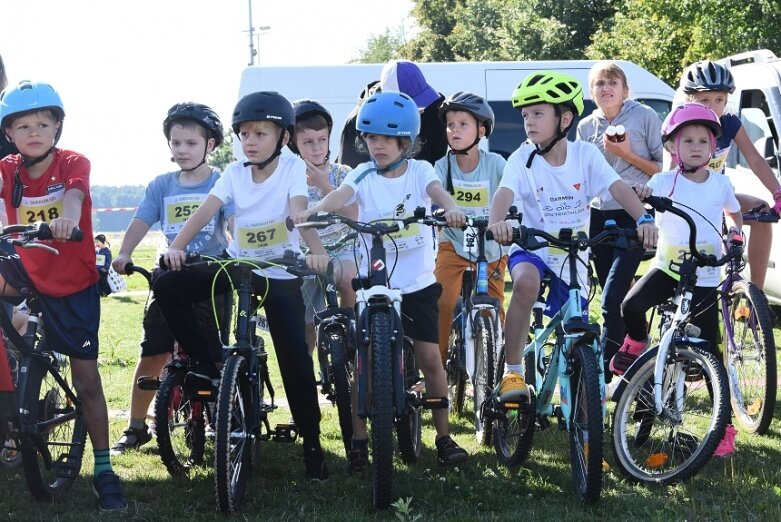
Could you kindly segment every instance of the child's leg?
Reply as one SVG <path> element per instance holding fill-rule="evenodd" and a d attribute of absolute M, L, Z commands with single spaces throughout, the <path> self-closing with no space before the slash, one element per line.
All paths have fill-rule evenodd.
<path fill-rule="evenodd" d="M 521 365 L 522 349 L 525 344 L 530 325 L 532 307 L 536 301 L 539 291 L 541 282 L 540 269 L 530 262 L 519 262 L 515 264 L 511 261 L 511 273 L 513 284 L 512 296 L 506 313 L 505 326 L 505 339 L 506 365 Z"/>
<path fill-rule="evenodd" d="M 437 281 L 442 286 L 442 293 L 438 301 L 438 348 L 442 365 L 446 361 L 449 347 L 449 338 L 456 302 L 461 291 L 463 273 L 470 263 L 456 253 L 450 242 L 440 243 L 436 261 L 435 274 Z"/>
<path fill-rule="evenodd" d="M 489 264 L 488 273 L 489 271 L 489 295 L 497 299 L 499 303 L 499 319 L 504 326 L 505 316 L 504 304 L 505 284 L 505 273 L 507 266 L 507 257 L 503 256 L 498 260 Z"/>
<path fill-rule="evenodd" d="M 423 374 L 425 382 L 426 391 L 426 395 L 431 398 L 442 397 L 447 397 L 448 393 L 447 384 L 447 377 L 441 362 L 438 346 L 436 343 L 414 340 L 414 351 L 416 364 Z M 432 409 L 432 415 L 435 428 L 438 438 L 449 434 L 448 417 L 448 408 Z"/>
<path fill-rule="evenodd" d="M 344 257 L 340 257 L 333 260 L 334 266 L 334 277 L 339 294 L 340 306 L 348 308 L 352 308 L 355 306 L 356 298 L 352 285 L 352 281 L 357 275 L 357 268 L 351 254 L 349 258 Z"/>
<path fill-rule="evenodd" d="M 751 227 L 750 237 L 748 243 L 748 259 L 750 270 L 751 281 L 755 283 L 760 289 L 763 289 L 765 280 L 771 251 L 772 241 L 772 223 L 746 222 L 743 224 Z M 735 194 L 741 206 L 741 211 L 745 212 L 760 205 L 765 204 L 764 200 L 745 194 Z"/>
<path fill-rule="evenodd" d="M 723 359 L 721 355 L 720 341 L 719 316 L 719 306 L 717 300 L 717 289 L 710 287 L 695 287 L 692 298 L 693 308 L 692 319 L 691 323 L 700 328 L 701 332 L 700 337 L 708 341 L 710 352 L 716 356 L 719 361 L 723 364 Z"/>
<path fill-rule="evenodd" d="M 646 314 L 649 309 L 663 302 L 673 295 L 677 283 L 672 277 L 657 269 L 652 269 L 637 282 L 629 291 L 621 306 L 621 313 L 626 329 L 627 336 L 635 341 L 646 341 L 648 325 L 647 326 Z"/>

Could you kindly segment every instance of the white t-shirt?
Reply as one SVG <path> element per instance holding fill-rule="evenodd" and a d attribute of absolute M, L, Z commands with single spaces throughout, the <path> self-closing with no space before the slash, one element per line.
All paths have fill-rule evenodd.
<path fill-rule="evenodd" d="M 564 165 L 557 167 L 551 166 L 543 156 L 536 155 L 529 170 L 525 165 L 535 146 L 526 142 L 511 155 L 505 168 L 500 187 L 510 189 L 514 195 L 514 203 L 523 215 L 523 225 L 543 230 L 557 237 L 561 228 L 571 228 L 574 235 L 579 231 L 589 232 L 590 202 L 595 196 L 604 199 L 610 197 L 609 187 L 620 179 L 619 175 L 611 168 L 598 148 L 591 143 L 576 141 L 567 143 L 567 155 Z M 545 248 L 534 251 L 556 275 L 569 283 L 569 269 L 563 265 L 567 254 L 558 248 Z M 578 277 L 584 287 L 586 279 L 586 267 L 579 262 Z M 581 251 L 581 260 L 587 261 L 587 254 Z M 511 254 L 520 247 L 514 245 L 510 250 Z"/>
<path fill-rule="evenodd" d="M 719 257 L 722 253 L 721 232 L 724 211 L 735 212 L 740 211 L 740 206 L 735 196 L 734 190 L 728 177 L 710 171 L 707 180 L 701 183 L 696 183 L 679 174 L 676 179 L 676 171 L 667 171 L 653 176 L 647 185 L 653 189 L 653 195 L 670 197 L 674 202 L 696 209 L 704 218 L 695 212 L 682 208 L 692 217 L 697 229 L 696 243 L 699 251 Z M 683 253 L 688 253 L 689 227 L 683 219 L 669 212 L 657 212 L 655 220 L 660 232 L 656 254 L 649 266 L 663 271 L 678 280 L 679 276 L 669 269 L 670 260 L 680 261 Z M 714 267 L 704 267 L 697 270 L 697 287 L 717 287 L 721 277 L 720 270 Z"/>
<path fill-rule="evenodd" d="M 292 156 L 281 156 L 274 172 L 263 182 L 257 183 L 252 180 L 252 166 L 244 167 L 241 162 L 235 162 L 229 165 L 210 193 L 225 203 L 233 203 L 235 212 L 233 238 L 228 247 L 227 251 L 230 256 L 238 258 L 254 258 L 264 260 L 282 256 L 285 250 L 300 252 L 298 230 L 287 231 L 286 219 L 290 214 L 290 198 L 297 196 L 307 197 L 306 164 L 302 159 Z M 255 272 L 260 275 L 278 279 L 292 279 L 294 276 L 279 268 L 272 268 Z"/>
<path fill-rule="evenodd" d="M 398 178 L 388 178 L 375 172 L 369 173 L 356 184 L 356 179 L 365 169 L 373 167 L 373 163 L 363 163 L 350 172 L 342 184 L 350 186 L 356 193 L 350 202 L 358 200 L 360 213 L 359 221 L 366 222 L 381 219 L 398 219 L 411 216 L 417 206 L 424 207 L 429 214 L 431 210 L 431 199 L 425 190 L 433 182 L 438 181 L 433 167 L 428 162 L 408 159 L 406 172 Z M 434 271 L 435 263 L 433 237 L 429 226 L 414 224 L 393 235 L 395 243 L 386 238 L 384 242 L 386 249 L 386 262 L 392 288 L 400 289 L 404 293 L 411 293 L 424 288 L 436 282 Z M 368 271 L 369 256 L 365 254 L 360 269 L 361 276 L 366 276 Z M 367 235 L 365 239 L 369 249 L 371 245 L 371 237 Z"/>

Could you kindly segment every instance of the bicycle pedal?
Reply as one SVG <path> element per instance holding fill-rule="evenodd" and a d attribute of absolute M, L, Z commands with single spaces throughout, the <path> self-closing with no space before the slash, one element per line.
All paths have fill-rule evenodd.
<path fill-rule="evenodd" d="M 61 454 L 53 465 L 56 477 L 67 479 L 77 476 L 81 468 L 81 459 L 73 457 L 68 454 Z"/>
<path fill-rule="evenodd" d="M 430 410 L 439 409 L 447 409 L 449 406 L 449 401 L 447 397 L 434 397 L 430 398 L 423 398 L 421 401 L 421 406 L 426 409 L 432 409 Z"/>
<path fill-rule="evenodd" d="M 159 389 L 160 385 L 160 381 L 158 377 L 147 376 L 139 377 L 136 384 L 140 390 L 151 391 L 155 391 Z"/>
<path fill-rule="evenodd" d="M 298 434 L 297 426 L 294 424 L 277 424 L 274 428 L 272 435 L 273 440 L 277 442 L 281 442 L 290 443 L 294 442 L 297 438 Z"/>

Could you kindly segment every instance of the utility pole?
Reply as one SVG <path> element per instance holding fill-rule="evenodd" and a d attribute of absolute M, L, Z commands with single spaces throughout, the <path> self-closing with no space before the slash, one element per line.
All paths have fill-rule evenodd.
<path fill-rule="evenodd" d="M 250 57 L 248 65 L 251 66 L 255 64 L 255 59 L 257 52 L 255 48 L 254 39 L 254 30 L 252 16 L 252 0 L 248 0 L 249 18 L 249 26 L 248 30 L 249 36 L 249 41 Z"/>

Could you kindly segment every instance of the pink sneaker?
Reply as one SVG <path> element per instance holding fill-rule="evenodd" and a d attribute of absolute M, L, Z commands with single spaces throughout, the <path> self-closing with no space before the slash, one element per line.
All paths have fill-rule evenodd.
<path fill-rule="evenodd" d="M 737 431 L 733 425 L 727 425 L 724 435 L 713 454 L 713 456 L 723 458 L 730 457 L 736 452 L 735 439 L 736 441 Z"/>
<path fill-rule="evenodd" d="M 626 371 L 645 349 L 648 341 L 637 341 L 630 338 L 627 334 L 622 345 L 619 350 L 611 359 L 609 366 L 610 371 L 616 375 L 623 375 Z"/>

